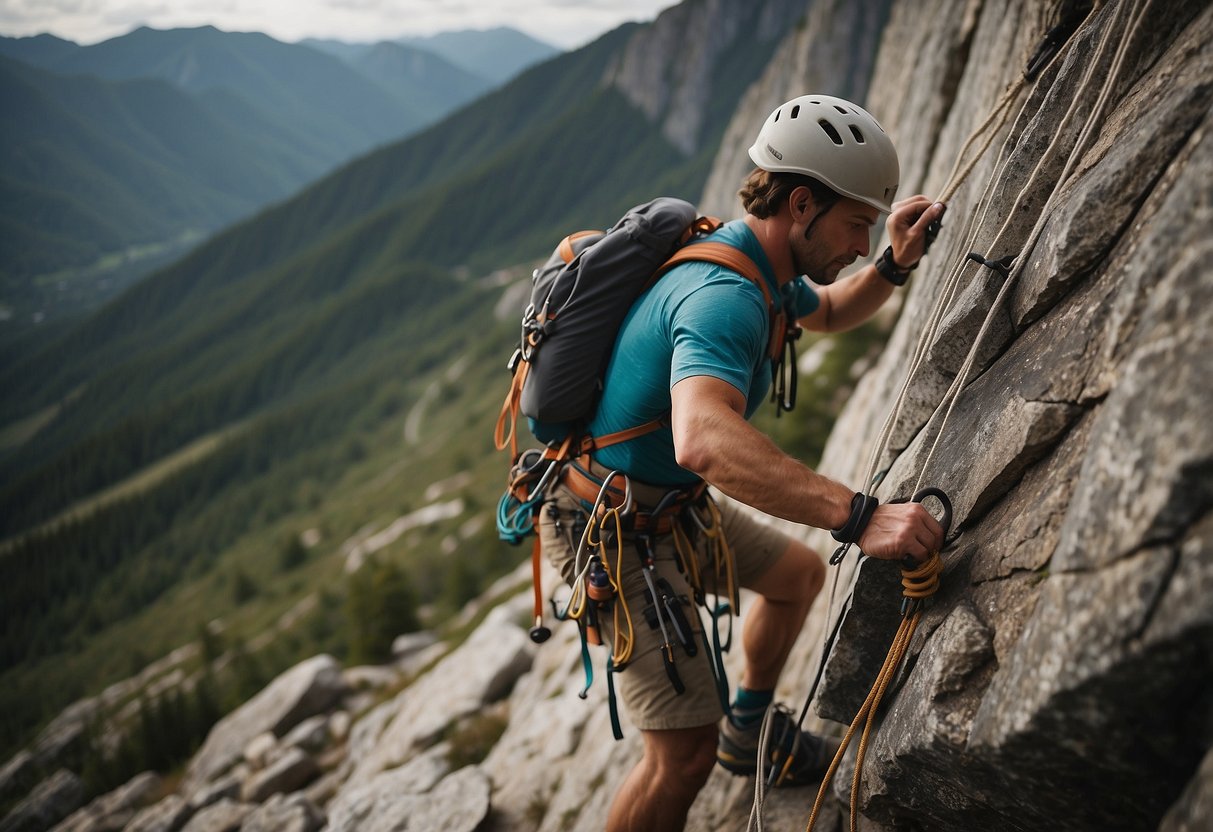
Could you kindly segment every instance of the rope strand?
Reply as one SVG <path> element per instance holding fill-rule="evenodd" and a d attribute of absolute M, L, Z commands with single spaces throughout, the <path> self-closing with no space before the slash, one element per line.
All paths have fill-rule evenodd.
<path fill-rule="evenodd" d="M 938 556 L 935 552 L 927 566 L 913 572 L 903 571 L 903 611 L 903 618 L 886 659 L 867 699 L 849 728 L 836 755 L 826 773 L 811 811 L 807 832 L 811 832 L 833 776 L 862 718 L 866 722 L 858 747 L 850 797 L 850 829 L 855 832 L 862 767 L 876 711 L 910 643 L 921 617 L 921 600 L 934 594 L 939 582 Z M 1068 154 L 1056 188 L 1051 191 L 1021 251 L 1031 250 L 1039 240 L 1058 194 L 1087 148 L 1097 124 L 1101 122 L 1113 86 L 1121 71 L 1131 34 L 1139 28 L 1149 4 L 1147 0 L 1119 5 L 1101 40 L 1096 57 L 1088 63 L 1073 100 L 1081 100 L 1102 60 L 1126 6 L 1134 7 L 1095 103 Z M 1019 257 L 1003 283 L 961 367 L 927 424 L 942 410 L 943 416 L 918 476 L 915 488 L 921 487 L 934 454 L 996 314 L 1026 265 Z M 907 376 L 872 453 L 867 481 L 871 483 L 900 413 L 910 383 L 927 351 L 925 345 L 932 342 L 943 311 L 952 301 L 967 261 L 962 260 L 947 279 L 916 347 Z M 994 238 L 995 244 L 1002 239 L 1014 220 L 1018 206 L 1036 182 L 1047 161 L 1055 155 L 1075 111 L 1068 109 L 1050 144 L 1037 163 Z M 978 152 L 962 170 L 959 158 L 939 201 L 949 199 L 991 143 L 994 130 Z M 1009 89 L 994 111 L 1002 110 L 1025 84 L 1018 84 Z M 980 202 L 982 221 L 990 206 L 990 189 L 996 177 L 990 180 Z M 992 115 L 973 134 L 981 133 L 993 120 Z M 970 222 L 965 231 L 970 232 L 984 224 Z M 972 135 L 960 153 L 965 154 L 973 141 Z M 1050 64 L 1059 57 L 1064 47 L 1049 60 Z"/>
<path fill-rule="evenodd" d="M 812 832 L 835 773 L 861 722 L 864 726 L 859 744 L 851 791 L 851 831 L 856 832 L 858 789 L 864 757 L 879 705 L 905 654 L 922 615 L 921 601 L 933 595 L 937 589 L 943 562 L 936 550 L 922 564 L 912 569 L 902 568 L 903 596 L 909 603 L 903 606 L 903 617 L 896 634 L 870 692 L 850 725 L 823 778 L 805 832 Z"/>

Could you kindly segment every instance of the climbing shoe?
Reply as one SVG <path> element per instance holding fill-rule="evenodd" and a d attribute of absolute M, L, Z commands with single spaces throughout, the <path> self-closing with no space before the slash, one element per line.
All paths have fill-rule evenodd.
<path fill-rule="evenodd" d="M 798 787 L 820 782 L 838 747 L 838 741 L 800 730 L 791 712 L 782 706 L 773 704 L 767 746 L 767 759 L 764 769 L 776 787 Z M 727 715 L 721 721 L 717 753 L 718 764 L 737 776 L 754 776 L 757 772 L 757 761 L 763 720 L 759 719 L 740 728 Z"/>

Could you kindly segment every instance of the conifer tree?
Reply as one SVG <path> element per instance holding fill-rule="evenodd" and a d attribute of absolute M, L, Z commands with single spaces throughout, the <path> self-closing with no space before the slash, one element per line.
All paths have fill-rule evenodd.
<path fill-rule="evenodd" d="M 405 572 L 389 561 L 372 558 L 350 577 L 346 602 L 346 618 L 349 631 L 350 660 L 357 663 L 384 661 L 390 657 L 392 643 L 396 636 L 419 628 L 416 610 L 416 596 Z"/>

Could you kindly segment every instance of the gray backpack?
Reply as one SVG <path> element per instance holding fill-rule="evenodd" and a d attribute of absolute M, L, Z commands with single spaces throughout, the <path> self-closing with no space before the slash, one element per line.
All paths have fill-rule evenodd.
<path fill-rule="evenodd" d="M 767 284 L 756 264 L 740 250 L 714 240 L 685 244 L 715 231 L 721 224 L 718 219 L 699 217 L 691 204 L 674 198 L 659 198 L 630 210 L 608 231 L 581 231 L 563 239 L 546 263 L 533 274 L 533 289 L 523 316 L 520 343 L 509 363 L 512 380 L 493 435 L 498 449 L 511 448 L 511 471 L 497 511 L 498 537 L 516 546 L 534 533 L 534 520 L 544 501 L 547 487 L 555 482 L 570 461 L 588 452 L 651 432 L 666 423 L 662 418 L 602 437 L 590 437 L 584 429 L 592 417 L 603 388 L 603 379 L 621 324 L 637 297 L 667 270 L 684 261 L 711 261 L 747 277 L 762 291 L 770 314 L 770 355 L 780 379 L 782 363 L 795 379 L 794 339 L 800 329 L 776 309 Z M 534 625 L 529 634 L 539 644 L 551 635 L 543 620 L 540 537 L 535 534 L 532 552 Z M 519 412 L 556 431 L 545 448 L 518 452 L 516 431 Z M 779 404 L 783 410 L 791 407 L 778 384 Z M 785 343 L 792 361 L 785 359 Z"/>
<path fill-rule="evenodd" d="M 719 219 L 700 217 L 692 204 L 675 198 L 661 197 L 630 209 L 609 231 L 581 231 L 563 239 L 543 266 L 534 271 L 532 293 L 523 314 L 521 338 L 508 366 L 514 376 L 497 424 L 496 439 L 498 450 L 510 445 L 514 460 L 518 459 L 515 434 L 518 413 L 568 434 L 578 434 L 594 414 L 619 328 L 637 297 L 671 267 L 691 259 L 718 263 L 746 277 L 761 289 L 771 312 L 771 358 L 781 359 L 789 331 L 781 312 L 776 312 L 766 284 L 756 264 L 744 253 L 726 244 L 709 241 L 687 246 L 687 242 L 711 233 L 721 226 Z M 604 437 L 568 436 L 572 456 L 656 430 L 663 423 L 659 420 Z"/>

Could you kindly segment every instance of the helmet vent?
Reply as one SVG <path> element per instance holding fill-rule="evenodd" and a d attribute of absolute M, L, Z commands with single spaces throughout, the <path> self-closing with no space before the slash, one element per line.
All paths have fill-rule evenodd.
<path fill-rule="evenodd" d="M 818 123 L 834 144 L 841 146 L 843 142 L 842 138 L 835 126 L 825 119 L 820 119 Z"/>
<path fill-rule="evenodd" d="M 843 107 L 838 105 L 834 105 L 834 108 L 840 113 L 846 115 L 849 111 Z"/>
<path fill-rule="evenodd" d="M 790 116 L 793 120 L 798 117 L 800 109 L 799 105 L 793 106 Z"/>
<path fill-rule="evenodd" d="M 848 126 L 857 143 L 861 144 L 865 144 L 865 139 L 862 133 L 854 124 Z"/>

